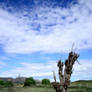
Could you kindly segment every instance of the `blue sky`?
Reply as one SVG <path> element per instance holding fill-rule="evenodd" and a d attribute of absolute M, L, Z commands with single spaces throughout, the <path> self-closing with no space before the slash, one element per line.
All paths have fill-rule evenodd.
<path fill-rule="evenodd" d="M 53 81 L 53 77 L 52 73 L 53 69 L 56 73 L 57 77 L 58 80 L 58 76 L 57 73 L 58 69 L 56 64 L 57 60 L 62 59 L 63 63 L 65 59 L 67 59 L 68 52 L 71 51 L 72 44 L 75 43 L 74 48 L 75 51 L 80 54 L 79 61 L 82 64 L 80 65 L 76 62 L 73 68 L 73 74 L 71 78 L 72 81 L 82 79 L 92 79 L 92 70 L 91 72 L 92 66 L 92 15 L 92 8 L 91 3 L 92 5 L 92 0 L 41 0 L 0 0 L 0 77 L 16 77 L 20 74 L 21 76 L 28 77 L 32 76 L 33 77 L 37 79 L 48 78 L 52 81 Z"/>

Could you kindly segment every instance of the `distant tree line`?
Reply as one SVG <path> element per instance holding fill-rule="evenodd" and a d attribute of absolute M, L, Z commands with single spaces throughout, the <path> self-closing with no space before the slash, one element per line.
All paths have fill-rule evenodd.
<path fill-rule="evenodd" d="M 37 81 L 32 77 L 28 77 L 30 78 L 26 78 L 24 84 L 23 83 L 24 87 L 27 86 L 35 86 L 37 84 L 46 85 L 50 85 L 51 84 L 49 79 L 42 79 L 42 81 L 38 81 L 40 82 L 38 84 Z M 9 87 L 14 85 L 16 83 L 11 82 L 13 81 L 8 81 L 0 80 L 0 86 L 5 87 Z"/>
<path fill-rule="evenodd" d="M 36 82 L 34 78 L 32 77 L 28 78 L 27 77 L 24 83 L 24 86 L 31 86 L 36 85 Z M 45 85 L 49 85 L 50 84 L 50 80 L 48 79 L 42 79 L 42 80 L 41 84 Z"/>

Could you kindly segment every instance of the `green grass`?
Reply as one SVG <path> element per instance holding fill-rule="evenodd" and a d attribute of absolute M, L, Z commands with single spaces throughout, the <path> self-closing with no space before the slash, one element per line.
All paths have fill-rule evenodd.
<path fill-rule="evenodd" d="M 0 88 L 0 92 L 9 92 L 9 89 L 7 88 Z"/>
<path fill-rule="evenodd" d="M 56 91 L 52 88 L 35 88 L 37 87 L 30 88 L 32 87 L 27 87 L 25 88 L 16 88 L 15 87 L 14 92 L 54 92 Z"/>
<path fill-rule="evenodd" d="M 70 86 L 71 88 L 67 91 L 70 92 L 92 92 L 92 80 L 81 80 L 73 82 L 70 84 Z"/>
<path fill-rule="evenodd" d="M 15 87 L 14 89 L 13 87 L 13 92 L 54 92 L 56 91 L 52 88 L 50 88 L 42 87 L 44 88 L 40 87 L 42 88 L 38 87 Z M 92 88 L 70 88 L 69 87 L 68 92 L 92 92 Z M 0 88 L 0 92 L 9 92 L 9 89 L 7 88 Z"/>
<path fill-rule="evenodd" d="M 83 88 L 88 88 L 92 87 L 92 80 L 80 80 L 78 81 L 73 82 L 69 85 L 71 86 L 75 86 Z"/>
<path fill-rule="evenodd" d="M 68 89 L 68 92 L 92 92 L 92 88 L 71 88 L 73 89 Z"/>
<path fill-rule="evenodd" d="M 23 85 L 22 86 L 18 85 L 17 86 L 15 85 L 14 89 L 13 87 L 13 92 L 55 92 L 54 88 L 50 85 L 45 86 L 47 85 L 40 85 L 29 87 L 22 87 Z M 81 81 L 83 80 L 79 81 L 73 82 L 70 84 L 70 88 L 68 88 L 68 92 L 92 92 L 92 81 Z M 7 88 L 0 88 L 0 92 L 9 92 L 9 89 Z"/>
<path fill-rule="evenodd" d="M 13 88 L 13 92 L 54 92 L 56 91 L 52 88 L 44 88 L 40 87 L 42 88 L 34 87 L 15 87 L 17 88 Z M 9 92 L 9 89 L 7 88 L 0 88 L 0 92 Z"/>

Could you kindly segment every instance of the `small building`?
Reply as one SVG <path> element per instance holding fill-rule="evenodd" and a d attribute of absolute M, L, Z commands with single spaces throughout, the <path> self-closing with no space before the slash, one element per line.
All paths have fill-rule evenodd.
<path fill-rule="evenodd" d="M 37 85 L 41 84 L 41 80 L 35 79 L 35 81 Z"/>
<path fill-rule="evenodd" d="M 24 77 L 17 77 L 14 81 L 14 83 L 24 83 L 26 78 Z"/>

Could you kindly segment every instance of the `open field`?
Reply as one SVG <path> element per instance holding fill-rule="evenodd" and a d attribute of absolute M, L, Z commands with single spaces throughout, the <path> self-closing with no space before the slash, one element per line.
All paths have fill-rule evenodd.
<path fill-rule="evenodd" d="M 47 85 L 48 86 L 41 85 L 29 87 L 22 87 L 23 85 L 22 86 L 18 85 L 20 86 L 14 85 L 16 86 L 12 88 L 13 90 L 13 92 L 55 92 L 54 88 L 50 85 L 51 86 Z M 68 87 L 68 92 L 92 92 L 92 80 L 86 81 L 82 80 L 84 81 L 80 81 L 72 82 L 69 88 Z M 5 87 L 1 88 L 0 87 L 0 92 L 10 92 L 8 87 L 5 88 Z"/>
<path fill-rule="evenodd" d="M 28 87 L 25 88 L 21 87 L 16 87 L 18 88 L 13 88 L 13 92 L 54 92 L 56 91 L 52 88 L 40 88 L 32 87 L 34 88 Z M 0 92 L 9 92 L 9 89 L 7 88 L 2 88 L 1 90 L 0 88 Z"/>
<path fill-rule="evenodd" d="M 56 91 L 52 88 L 44 88 L 40 87 L 42 88 L 34 87 L 25 87 L 27 88 L 19 87 L 15 87 L 17 88 L 13 88 L 13 92 L 54 92 Z M 92 92 L 92 88 L 70 88 L 69 87 L 68 92 Z M 9 92 L 9 88 L 0 88 L 0 92 Z"/>

